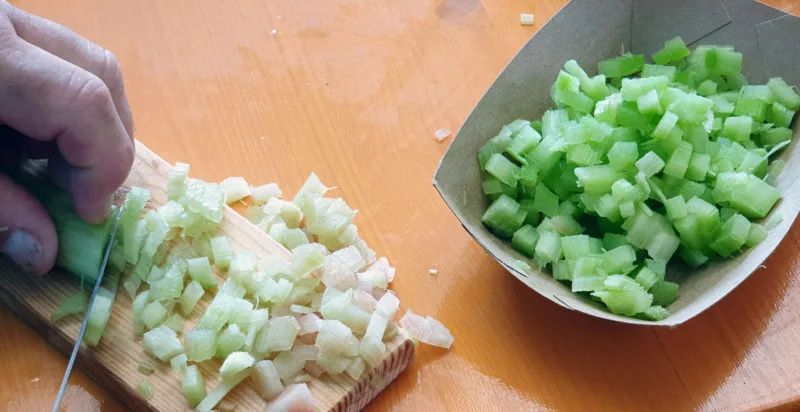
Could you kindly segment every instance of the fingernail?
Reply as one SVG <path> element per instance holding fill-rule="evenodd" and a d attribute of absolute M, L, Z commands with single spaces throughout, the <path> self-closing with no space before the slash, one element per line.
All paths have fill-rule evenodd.
<path fill-rule="evenodd" d="M 42 254 L 42 249 L 38 242 L 28 232 L 17 230 L 9 236 L 3 247 L 2 252 L 9 256 L 12 260 L 24 269 L 30 271 L 41 258 Z"/>

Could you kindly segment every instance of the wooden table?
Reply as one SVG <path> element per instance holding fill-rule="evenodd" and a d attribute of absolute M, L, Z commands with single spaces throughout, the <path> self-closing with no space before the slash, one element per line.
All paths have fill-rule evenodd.
<path fill-rule="evenodd" d="M 236 0 L 148 0 L 126 1 L 92 0 L 11 0 L 20 7 L 55 20 L 112 50 L 121 62 L 140 140 L 171 162 L 190 161 L 194 175 L 211 181 L 242 174 L 252 183 L 276 181 L 292 194 L 312 170 L 360 212 L 358 222 L 364 239 L 399 268 L 394 285 L 406 308 L 442 319 L 457 339 L 452 351 L 420 346 L 415 364 L 371 405 L 371 410 L 687 410 L 692 409 L 725 410 L 779 406 L 800 408 L 800 279 L 796 251 L 800 246 L 800 231 L 795 228 L 765 266 L 715 307 L 675 330 L 622 326 L 572 313 L 545 300 L 509 275 L 473 242 L 431 186 L 433 172 L 447 145 L 435 142 L 432 132 L 443 127 L 456 130 L 491 82 L 528 38 L 564 4 L 564 0 L 512 2 L 495 0 Z M 66 361 L 4 308 L 0 310 L 0 406 L 4 410 L 50 410 Z M 75 373 L 67 396 L 67 411 L 118 410 L 123 407 L 83 373 Z M 772 0 L 773 5 L 797 14 L 800 0 Z M 536 13 L 535 27 L 519 26 L 519 13 Z"/>

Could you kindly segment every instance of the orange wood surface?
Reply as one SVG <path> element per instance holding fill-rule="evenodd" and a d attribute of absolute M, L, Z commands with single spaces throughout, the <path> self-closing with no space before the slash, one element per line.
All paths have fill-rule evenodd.
<path fill-rule="evenodd" d="M 136 137 L 169 161 L 191 162 L 193 175 L 210 181 L 241 174 L 252 183 L 275 181 L 292 194 L 312 170 L 360 212 L 357 222 L 364 239 L 399 268 L 394 287 L 406 308 L 441 319 L 457 339 L 451 351 L 420 346 L 414 365 L 372 403 L 369 410 L 692 410 L 739 410 L 781 406 L 788 409 L 800 407 L 800 240 L 800 228 L 795 227 L 765 266 L 706 313 L 673 330 L 618 325 L 571 312 L 547 301 L 510 276 L 469 237 L 431 186 L 432 174 L 447 145 L 434 141 L 433 131 L 443 127 L 456 131 L 477 101 L 514 54 L 566 1 L 433 0 L 136 0 L 12 0 L 12 4 L 62 23 L 115 53 L 121 62 L 136 124 Z M 50 410 L 67 361 L 6 309 L 0 307 L 0 409 L 12 411 Z M 69 411 L 118 410 L 125 408 L 79 371 L 73 375 L 65 406 Z M 800 0 L 778 0 L 770 3 L 796 14 L 800 11 Z M 519 26 L 519 13 L 535 12 L 537 21 L 534 27 Z"/>

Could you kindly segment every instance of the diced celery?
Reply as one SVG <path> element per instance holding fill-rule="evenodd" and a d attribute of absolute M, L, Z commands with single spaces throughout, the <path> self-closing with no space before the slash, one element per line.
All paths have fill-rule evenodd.
<path fill-rule="evenodd" d="M 707 120 L 710 114 L 713 121 L 713 114 L 711 111 L 714 102 L 709 99 L 695 94 L 689 94 L 681 97 L 673 103 L 668 106 L 666 109 L 675 114 L 682 122 L 694 124 L 700 124 Z"/>
<path fill-rule="evenodd" d="M 789 109 L 795 111 L 800 109 L 800 95 L 781 78 L 771 78 L 766 84 L 777 102 Z"/>
<path fill-rule="evenodd" d="M 543 232 L 540 232 L 539 240 L 536 245 L 535 252 L 535 257 L 538 263 L 543 266 L 547 263 L 555 262 L 560 258 L 562 250 L 561 241 L 558 234 L 551 232 Z"/>
<path fill-rule="evenodd" d="M 756 223 L 751 223 L 747 239 L 745 243 L 746 247 L 751 247 L 755 246 L 765 239 L 767 235 L 767 230 L 764 225 Z"/>
<path fill-rule="evenodd" d="M 622 177 L 621 173 L 615 170 L 611 166 L 605 165 L 581 167 L 575 169 L 575 174 L 578 179 L 579 184 L 587 193 L 594 194 L 598 194 L 609 193 L 613 184 Z"/>
<path fill-rule="evenodd" d="M 188 402 L 191 407 L 196 407 L 206 396 L 206 391 L 205 382 L 196 365 L 189 365 L 186 369 L 182 379 L 182 390 L 187 399 Z"/>
<path fill-rule="evenodd" d="M 569 90 L 556 89 L 553 97 L 556 103 L 562 106 L 569 107 L 576 110 L 581 113 L 593 113 L 594 101 L 583 93 Z"/>
<path fill-rule="evenodd" d="M 535 192 L 533 207 L 541 212 L 546 216 L 551 217 L 558 215 L 560 213 L 559 198 L 542 184 L 538 184 L 536 187 Z"/>
<path fill-rule="evenodd" d="M 722 135 L 734 141 L 741 143 L 749 141 L 751 132 L 753 125 L 753 118 L 746 116 L 732 116 L 725 119 L 723 128 Z"/>
<path fill-rule="evenodd" d="M 662 320 L 668 317 L 670 313 L 666 309 L 661 306 L 651 306 L 643 312 L 638 315 L 647 320 L 656 321 Z"/>
<path fill-rule="evenodd" d="M 618 234 L 614 233 L 605 233 L 603 239 L 602 243 L 603 249 L 608 250 L 612 250 L 618 247 L 622 246 L 629 245 L 625 235 Z"/>
<path fill-rule="evenodd" d="M 723 224 L 719 232 L 715 236 L 715 240 L 711 243 L 710 247 L 723 257 L 727 257 L 740 249 L 747 241 L 750 229 L 750 223 L 743 215 L 736 214 Z"/>
<path fill-rule="evenodd" d="M 247 197 L 251 195 L 250 186 L 243 177 L 229 177 L 218 184 L 225 193 L 226 204 L 231 204 Z"/>
<path fill-rule="evenodd" d="M 184 316 L 189 317 L 197 303 L 204 294 L 205 293 L 201 284 L 196 281 L 192 281 L 184 289 L 180 299 L 181 311 Z"/>
<path fill-rule="evenodd" d="M 213 330 L 203 329 L 192 329 L 184 332 L 184 338 L 185 350 L 188 360 L 196 362 L 201 362 L 212 358 L 216 352 L 216 334 Z"/>
<path fill-rule="evenodd" d="M 777 127 L 768 130 L 761 135 L 761 143 L 766 146 L 775 146 L 781 143 L 792 140 L 792 130 L 784 127 Z"/>
<path fill-rule="evenodd" d="M 519 175 L 519 167 L 515 165 L 502 154 L 496 153 L 490 157 L 486 165 L 486 171 L 503 183 L 514 187 L 517 184 Z"/>
<path fill-rule="evenodd" d="M 776 102 L 771 105 L 767 115 L 767 121 L 773 123 L 775 127 L 783 127 L 787 128 L 791 125 L 795 112 L 792 110 L 787 108 L 779 102 Z"/>
<path fill-rule="evenodd" d="M 747 217 L 752 218 L 762 218 L 766 216 L 781 196 L 779 191 L 775 188 L 754 176 L 741 172 L 723 173 L 717 176 L 715 191 L 715 196 L 720 195 L 720 201 L 727 201 L 731 207 L 736 209 Z"/>
<path fill-rule="evenodd" d="M 653 298 L 653 304 L 661 306 L 667 306 L 673 302 L 674 302 L 677 297 L 679 285 L 675 283 L 663 280 L 659 280 L 651 287 L 649 291 Z"/>
<path fill-rule="evenodd" d="M 692 152 L 688 167 L 685 173 L 685 177 L 692 180 L 700 182 L 704 181 L 708 173 L 710 166 L 711 157 L 708 154 L 695 152 Z"/>
<path fill-rule="evenodd" d="M 152 329 L 161 324 L 167 317 L 167 310 L 162 303 L 157 301 L 153 301 L 145 306 L 142 312 L 142 319 L 147 329 Z"/>
<path fill-rule="evenodd" d="M 636 254 L 635 250 L 629 245 L 620 245 L 606 252 L 603 256 L 602 268 L 608 273 L 613 274 L 626 274 L 635 268 Z"/>
<path fill-rule="evenodd" d="M 246 337 L 237 324 L 231 324 L 221 332 L 216 341 L 216 355 L 224 359 L 228 357 L 232 353 L 239 350 L 244 346 Z"/>
<path fill-rule="evenodd" d="M 654 175 L 660 171 L 665 167 L 664 161 L 654 152 L 650 151 L 637 161 L 634 163 L 640 172 L 644 173 L 645 176 L 649 177 Z"/>
<path fill-rule="evenodd" d="M 183 348 L 179 339 L 175 331 L 165 326 L 160 326 L 145 333 L 143 339 L 143 344 L 145 351 L 163 362 L 167 362 L 175 356 L 183 352 Z"/>
<path fill-rule="evenodd" d="M 676 37 L 666 41 L 662 49 L 652 55 L 652 57 L 656 64 L 663 65 L 680 60 L 690 55 L 690 52 L 681 37 Z"/>
<path fill-rule="evenodd" d="M 726 48 L 718 47 L 710 47 L 705 54 L 705 67 L 709 72 L 717 74 L 730 76 L 741 72 L 742 68 L 742 54 Z"/>
<path fill-rule="evenodd" d="M 647 267 L 642 267 L 636 276 L 635 279 L 645 290 L 649 290 L 656 282 L 663 279 L 663 277 L 658 275 Z"/>
<path fill-rule="evenodd" d="M 599 244 L 597 239 L 594 239 L 587 235 L 582 235 L 578 235 L 566 236 L 560 239 L 565 259 L 573 259 L 599 253 L 601 245 Z"/>
<path fill-rule="evenodd" d="M 676 220 L 685 217 L 687 214 L 687 209 L 686 204 L 682 196 L 675 196 L 675 197 L 668 199 L 665 205 L 668 216 L 670 220 Z"/>
<path fill-rule="evenodd" d="M 168 196 L 169 200 L 176 200 L 180 198 L 184 195 L 186 185 L 186 181 L 190 168 L 189 164 L 178 162 L 173 167 L 170 173 L 168 184 Z"/>
<path fill-rule="evenodd" d="M 662 93 L 669 85 L 669 79 L 665 76 L 656 76 L 654 77 L 630 78 L 625 78 L 622 80 L 621 95 L 625 101 L 636 101 L 641 97 L 652 91 L 656 92 L 655 100 L 658 101 L 658 94 Z"/>
<path fill-rule="evenodd" d="M 191 279 L 199 283 L 206 288 L 213 288 L 217 286 L 217 281 L 212 273 L 208 257 L 199 257 L 201 258 L 188 259 L 186 260 L 188 267 L 188 271 Z"/>
<path fill-rule="evenodd" d="M 637 99 L 637 104 L 638 108 L 641 113 L 650 114 L 660 114 L 662 110 L 660 103 L 658 92 L 654 89 L 642 95 Z"/>
<path fill-rule="evenodd" d="M 678 120 L 678 116 L 674 113 L 667 111 L 662 117 L 658 123 L 655 129 L 652 133 L 653 137 L 657 139 L 662 139 L 666 138 L 671 131 L 675 128 Z"/>
<path fill-rule="evenodd" d="M 646 310 L 652 303 L 653 297 L 631 278 L 623 275 L 609 275 L 604 282 L 605 289 L 597 291 L 591 294 L 601 299 L 606 305 L 612 313 L 629 316 L 633 316 Z"/>
<path fill-rule="evenodd" d="M 233 257 L 233 252 L 226 237 L 222 236 L 209 239 L 213 255 L 215 266 L 220 269 L 228 269 L 228 268 Z"/>
<path fill-rule="evenodd" d="M 527 256 L 532 258 L 534 255 L 535 247 L 539 237 L 539 234 L 533 226 L 529 225 L 524 225 L 514 233 L 512 240 L 512 245 L 514 248 Z"/>
<path fill-rule="evenodd" d="M 598 73 L 610 78 L 617 78 L 634 74 L 640 72 L 644 66 L 644 59 L 643 55 L 626 54 L 622 56 L 606 60 L 600 61 L 597 63 L 598 69 Z"/>
<path fill-rule="evenodd" d="M 170 360 L 170 364 L 173 371 L 180 374 L 184 374 L 187 368 L 187 357 L 185 353 L 181 353 Z"/>
<path fill-rule="evenodd" d="M 742 115 L 751 117 L 756 122 L 762 122 L 765 120 L 768 106 L 772 102 L 773 98 L 770 89 L 765 86 L 746 86 L 741 89 L 740 95 L 735 105 L 734 115 Z"/>
<path fill-rule="evenodd" d="M 717 93 L 718 84 L 711 79 L 707 79 L 700 84 L 697 88 L 697 93 L 702 96 L 709 97 Z"/>
<path fill-rule="evenodd" d="M 689 143 L 684 141 L 680 141 L 675 149 L 672 153 L 663 169 L 664 174 L 678 178 L 682 178 L 684 176 L 689 165 L 692 153 L 692 145 Z"/>
<path fill-rule="evenodd" d="M 524 158 L 526 154 L 532 150 L 541 140 L 542 138 L 539 133 L 529 126 L 524 126 L 515 136 L 505 152 L 508 154 L 519 163 L 526 164 L 527 162 Z M 489 163 L 491 163 L 491 158 Z"/>
<path fill-rule="evenodd" d="M 647 77 L 664 76 L 668 78 L 670 82 L 674 81 L 676 73 L 676 67 L 674 66 L 645 64 L 643 68 L 641 76 L 643 77 Z"/>
<path fill-rule="evenodd" d="M 551 223 L 557 233 L 561 235 L 574 235 L 582 233 L 584 229 L 572 216 L 566 215 L 559 215 L 555 216 L 551 219 Z"/>

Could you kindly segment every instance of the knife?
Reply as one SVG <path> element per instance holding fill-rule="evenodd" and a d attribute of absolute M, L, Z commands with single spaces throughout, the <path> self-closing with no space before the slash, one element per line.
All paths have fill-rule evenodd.
<path fill-rule="evenodd" d="M 100 267 L 95 285 L 87 307 L 81 328 L 78 335 L 72 352 L 54 405 L 52 411 L 57 412 L 65 392 L 72 369 L 78 353 L 87 327 L 90 314 L 97 294 L 104 276 L 105 271 L 108 261 L 116 236 L 123 207 L 119 207 L 119 211 L 116 215 L 113 229 Z"/>

